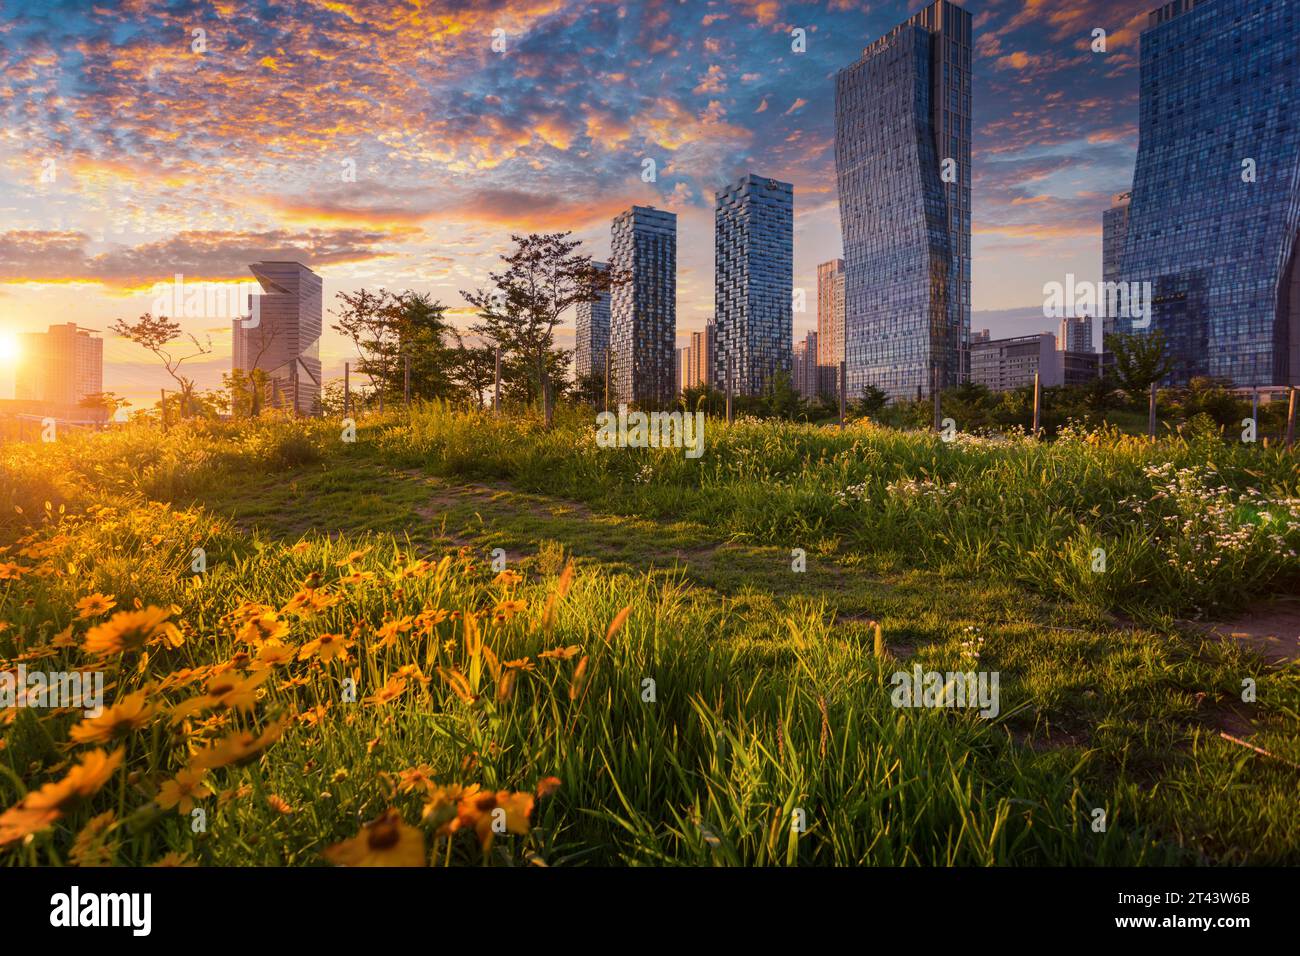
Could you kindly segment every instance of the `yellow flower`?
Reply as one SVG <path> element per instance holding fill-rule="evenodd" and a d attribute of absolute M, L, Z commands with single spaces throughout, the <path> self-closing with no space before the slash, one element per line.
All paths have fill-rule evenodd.
<path fill-rule="evenodd" d="M 149 866 L 153 868 L 170 868 L 193 867 L 197 866 L 197 864 L 189 860 L 186 854 L 175 851 L 171 851 Z"/>
<path fill-rule="evenodd" d="M 504 833 L 528 834 L 529 820 L 535 801 L 534 794 L 505 791 L 483 791 L 477 786 L 464 787 L 452 786 L 431 788 L 431 797 L 424 810 L 424 817 L 432 823 L 440 835 L 451 835 L 461 829 L 474 829 L 482 849 L 486 852 L 496 835 Z"/>
<path fill-rule="evenodd" d="M 401 696 L 407 687 L 407 682 L 404 678 L 394 676 L 389 679 L 383 688 L 371 696 L 363 699 L 363 703 L 382 705 L 387 704 Z"/>
<path fill-rule="evenodd" d="M 37 791 L 28 793 L 21 802 L 0 815 L 0 847 L 46 828 L 60 818 L 64 812 L 80 801 L 90 797 L 110 779 L 122 762 L 124 751 L 120 749 L 110 755 L 101 750 L 87 752 L 62 780 L 45 784 Z"/>
<path fill-rule="evenodd" d="M 397 810 L 389 809 L 374 821 L 365 824 L 357 836 L 332 845 L 323 851 L 323 856 L 333 864 L 344 866 L 418 867 L 427 865 L 424 832 L 403 822 Z"/>
<path fill-rule="evenodd" d="M 179 647 L 184 640 L 178 627 L 169 621 L 173 611 L 151 606 L 142 610 L 117 612 L 106 622 L 91 629 L 86 636 L 83 648 L 90 654 L 105 655 L 139 650 L 146 646 L 161 641 L 173 647 Z"/>
<path fill-rule="evenodd" d="M 209 797 L 213 793 L 201 783 L 206 771 L 185 769 L 178 772 L 173 779 L 166 781 L 160 789 L 155 801 L 160 808 L 166 810 L 176 806 L 182 815 L 189 815 L 193 809 L 195 801 Z"/>
<path fill-rule="evenodd" d="M 570 646 L 557 648 L 550 650 L 541 652 L 538 656 L 542 658 L 565 660 L 575 657 L 581 650 L 581 645 L 568 645 Z"/>
<path fill-rule="evenodd" d="M 335 567 L 345 567 L 358 561 L 366 555 L 371 550 L 370 546 L 365 548 L 351 552 L 346 559 L 336 562 Z"/>
<path fill-rule="evenodd" d="M 327 663 L 337 658 L 345 662 L 349 659 L 348 648 L 355 643 L 346 639 L 340 634 L 324 634 L 318 638 L 305 644 L 298 653 L 299 660 L 305 660 L 313 656 L 318 656 L 322 663 Z"/>
<path fill-rule="evenodd" d="M 22 567 L 14 562 L 0 562 L 0 580 L 17 580 L 30 569 Z"/>
<path fill-rule="evenodd" d="M 117 605 L 113 595 L 105 595 L 96 593 L 84 597 L 76 603 L 79 614 L 79 619 L 84 619 L 101 616 Z"/>
<path fill-rule="evenodd" d="M 147 726 L 157 709 L 146 702 L 146 692 L 139 691 L 122 699 L 96 717 L 84 719 L 72 728 L 69 735 L 72 741 L 79 744 L 94 743 L 107 743 Z"/>
<path fill-rule="evenodd" d="M 279 640 L 287 634 L 289 629 L 287 623 L 279 620 L 275 612 L 266 612 L 248 620 L 236 634 L 236 639 L 260 648 L 266 643 Z"/>
<path fill-rule="evenodd" d="M 256 736 L 250 732 L 237 732 L 194 754 L 191 761 L 193 767 L 204 769 L 213 769 L 231 765 L 241 765 L 249 762 L 280 737 L 284 728 L 283 722 L 275 722 L 268 726 L 261 734 Z"/>
<path fill-rule="evenodd" d="M 257 688 L 271 676 L 271 669 L 261 669 L 246 677 L 235 673 L 217 675 L 210 679 L 205 694 L 186 701 L 173 708 L 173 724 L 193 714 L 212 709 L 232 709 L 247 712 L 255 706 Z"/>
<path fill-rule="evenodd" d="M 523 581 L 523 576 L 516 572 L 509 570 L 504 570 L 497 575 L 493 580 L 493 584 L 507 587 L 515 585 Z"/>
<path fill-rule="evenodd" d="M 265 644 L 260 650 L 256 659 L 257 664 L 267 667 L 271 667 L 293 661 L 298 655 L 298 648 L 290 645 L 280 644 Z"/>

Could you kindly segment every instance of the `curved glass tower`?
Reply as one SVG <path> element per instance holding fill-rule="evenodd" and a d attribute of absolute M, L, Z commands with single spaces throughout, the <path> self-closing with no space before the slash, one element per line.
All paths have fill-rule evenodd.
<path fill-rule="evenodd" d="M 861 59 L 836 75 L 836 162 L 844 256 L 844 347 L 848 393 L 857 396 L 867 384 L 877 386 L 897 399 L 929 391 L 936 380 L 942 389 L 964 379 L 970 323 L 971 16 L 949 0 L 938 0 L 868 47 Z"/>
<path fill-rule="evenodd" d="M 1149 328 L 1163 333 L 1176 366 L 1167 381 L 1179 385 L 1196 376 L 1223 377 L 1240 386 L 1300 383 L 1300 274 L 1296 254 L 1300 204 L 1300 2 L 1280 0 L 1177 0 L 1152 11 L 1141 39 L 1140 135 L 1128 227 L 1121 259 L 1122 277 L 1131 282 L 1151 281 L 1153 298 Z M 1123 317 L 1116 322 L 1117 331 L 1141 331 Z"/>

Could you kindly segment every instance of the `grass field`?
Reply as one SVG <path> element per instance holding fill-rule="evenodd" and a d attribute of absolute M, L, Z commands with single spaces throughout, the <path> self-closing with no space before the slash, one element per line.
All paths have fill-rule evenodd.
<path fill-rule="evenodd" d="M 708 423 L 705 456 L 690 461 L 677 449 L 598 449 L 589 414 L 562 408 L 554 426 L 432 407 L 363 420 L 352 443 L 336 421 L 197 423 L 161 433 L 145 426 L 0 449 L 0 647 L 5 669 L 104 673 L 105 715 L 26 706 L 0 711 L 0 864 L 327 864 L 1219 864 L 1300 862 L 1300 669 L 1204 632 L 1189 619 L 1224 618 L 1300 590 L 1300 491 L 1294 454 L 1199 436 L 1158 440 L 1068 430 L 1055 441 L 936 436 L 855 425 L 845 430 L 760 422 Z M 997 716 L 954 708 L 893 706 L 891 675 L 921 669 L 1000 674 Z"/>

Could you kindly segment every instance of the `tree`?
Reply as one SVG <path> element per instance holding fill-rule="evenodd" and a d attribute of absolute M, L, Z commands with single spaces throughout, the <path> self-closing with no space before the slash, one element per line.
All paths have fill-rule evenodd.
<path fill-rule="evenodd" d="M 564 233 L 511 235 L 514 251 L 500 257 L 507 267 L 503 272 L 490 272 L 490 288 L 461 292 L 465 301 L 478 310 L 480 321 L 471 327 L 471 332 L 503 349 L 503 375 L 508 375 L 509 385 L 531 403 L 540 393 L 539 385 L 544 372 L 557 384 L 563 380 L 555 373 L 568 365 L 568 354 L 553 347 L 554 331 L 565 311 L 581 302 L 597 302 L 601 293 L 630 277 L 592 266 L 591 257 L 577 252 L 581 242 Z"/>
<path fill-rule="evenodd" d="M 103 411 L 106 420 L 112 420 L 119 409 L 129 407 L 132 403 L 110 391 L 106 391 L 83 397 L 78 404 L 81 408 Z"/>
<path fill-rule="evenodd" d="M 1115 357 L 1115 372 L 1119 383 L 1132 400 L 1137 400 L 1150 389 L 1151 385 L 1168 375 L 1173 367 L 1173 361 L 1166 353 L 1166 344 L 1162 331 L 1156 330 L 1148 334 L 1115 334 L 1110 339 Z"/>
<path fill-rule="evenodd" d="M 233 416 L 258 417 L 264 405 L 270 382 L 270 375 L 261 366 L 262 360 L 276 339 L 278 330 L 260 322 L 256 327 L 255 342 L 253 336 L 246 338 L 246 347 L 256 348 L 247 369 L 234 369 L 227 375 L 223 375 L 223 384 L 229 391 L 230 408 Z"/>
<path fill-rule="evenodd" d="M 863 387 L 862 393 L 852 406 L 853 414 L 870 418 L 879 414 L 888 402 L 888 394 L 877 386 L 870 384 Z"/>
<path fill-rule="evenodd" d="M 391 323 L 395 296 L 382 289 L 375 293 L 363 288 L 356 293 L 338 292 L 335 297 L 343 303 L 342 308 L 331 311 L 339 320 L 330 327 L 352 341 L 359 357 L 356 367 L 358 373 L 366 375 L 374 392 L 381 391 L 392 375 L 391 363 L 396 351 L 392 338 Z"/>
<path fill-rule="evenodd" d="M 149 313 L 144 313 L 133 324 L 120 319 L 110 326 L 111 330 L 146 349 L 162 361 L 168 374 L 176 383 L 181 396 L 180 407 L 181 416 L 185 417 L 192 403 L 195 388 L 193 380 L 180 374 L 180 367 L 184 362 L 213 352 L 210 337 L 205 347 L 192 333 L 185 336 L 196 349 L 190 354 L 178 357 L 167 347 L 182 338 L 179 324 L 164 316 L 154 317 Z"/>
<path fill-rule="evenodd" d="M 469 395 L 474 398 L 479 408 L 491 403 L 491 395 L 495 385 L 495 350 L 493 346 L 486 344 L 467 346 L 461 333 L 453 331 L 457 344 L 455 348 L 455 381 Z"/>

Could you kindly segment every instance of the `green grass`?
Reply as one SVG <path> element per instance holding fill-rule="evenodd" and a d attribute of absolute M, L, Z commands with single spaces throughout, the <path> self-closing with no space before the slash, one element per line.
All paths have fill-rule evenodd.
<path fill-rule="evenodd" d="M 1257 498 L 1297 498 L 1294 459 L 1279 451 L 1169 438 L 1154 444 L 1113 435 L 1053 443 L 943 444 L 929 435 L 710 421 L 706 456 L 694 463 L 666 450 L 595 450 L 589 420 L 562 413 L 556 427 L 429 409 L 365 422 L 351 445 L 331 422 L 187 426 L 163 437 L 144 428 L 5 450 L 0 457 L 0 559 L 34 570 L 0 584 L 0 654 L 56 671 L 88 664 L 74 602 L 89 592 L 179 610 L 185 644 L 109 659 L 110 702 L 179 670 L 243 659 L 226 615 L 248 601 L 282 608 L 314 571 L 339 601 L 311 618 L 283 614 L 296 646 L 325 633 L 357 634 L 352 662 L 281 664 L 251 713 L 191 731 L 199 740 L 328 705 L 321 722 L 297 721 L 254 763 L 210 772 L 206 833 L 152 804 L 161 785 L 189 760 L 186 743 L 163 716 L 123 738 L 127 771 L 49 828 L 0 850 L 3 864 L 68 862 L 77 832 L 96 814 L 114 812 L 103 842 L 113 863 L 142 864 L 176 851 L 205 864 L 321 864 L 321 852 L 391 805 L 419 825 L 422 794 L 394 791 L 395 774 L 426 765 L 438 781 L 525 792 L 552 774 L 563 784 L 536 804 L 528 834 L 497 838 L 490 862 L 709 864 L 1232 864 L 1300 861 L 1300 814 L 1296 813 L 1300 681 L 1295 664 L 1275 665 L 1174 623 L 1174 615 L 1242 605 L 1295 585 L 1295 508 L 1280 504 L 1263 520 Z M 4 727 L 0 804 L 66 773 L 74 714 L 21 710 Z M 429 608 L 488 611 L 506 596 L 527 602 L 523 613 L 484 632 L 498 660 L 534 659 L 507 697 L 455 619 L 371 653 L 381 624 Z M 889 676 L 919 663 L 925 669 L 998 671 L 1000 715 L 891 706 Z M 364 699 L 409 664 L 425 675 L 390 704 L 344 703 L 341 680 L 354 675 Z M 1142 470 L 1168 461 L 1198 478 L 1139 514 L 1126 498 L 1149 502 L 1166 480 Z M 435 861 L 483 862 L 472 836 L 438 840 L 424 823 Z M 468 705 L 438 676 L 438 667 L 478 674 L 480 700 Z M 414 558 L 453 557 L 445 573 L 394 579 Z M 568 560 L 577 572 L 549 627 L 543 611 Z M 1240 547 L 1214 566 L 1193 547 L 1232 534 Z M 493 584 L 491 549 L 503 548 L 521 584 Z M 899 490 L 908 478 L 958 486 L 943 499 Z M 362 585 L 336 583 L 351 552 L 368 548 L 353 567 L 377 575 Z M 150 701 L 172 707 L 203 687 L 149 689 Z M 537 659 L 543 649 L 578 644 L 571 660 Z M 1091 546 L 1107 547 L 1107 572 L 1089 571 Z M 1164 517 L 1188 512 L 1190 530 L 1169 535 Z M 1220 738 L 1222 728 L 1269 752 L 1268 758 Z M 207 550 L 207 573 L 189 574 L 193 547 Z M 627 623 L 607 644 L 606 627 L 627 606 Z M 1258 681 L 1257 703 L 1240 701 L 1244 678 Z M 807 572 L 791 571 L 791 549 L 807 551 Z M 861 484 L 864 494 L 843 504 L 836 493 Z M 884 654 L 875 653 L 872 620 L 881 622 Z M 71 624 L 73 647 L 52 639 Z"/>

